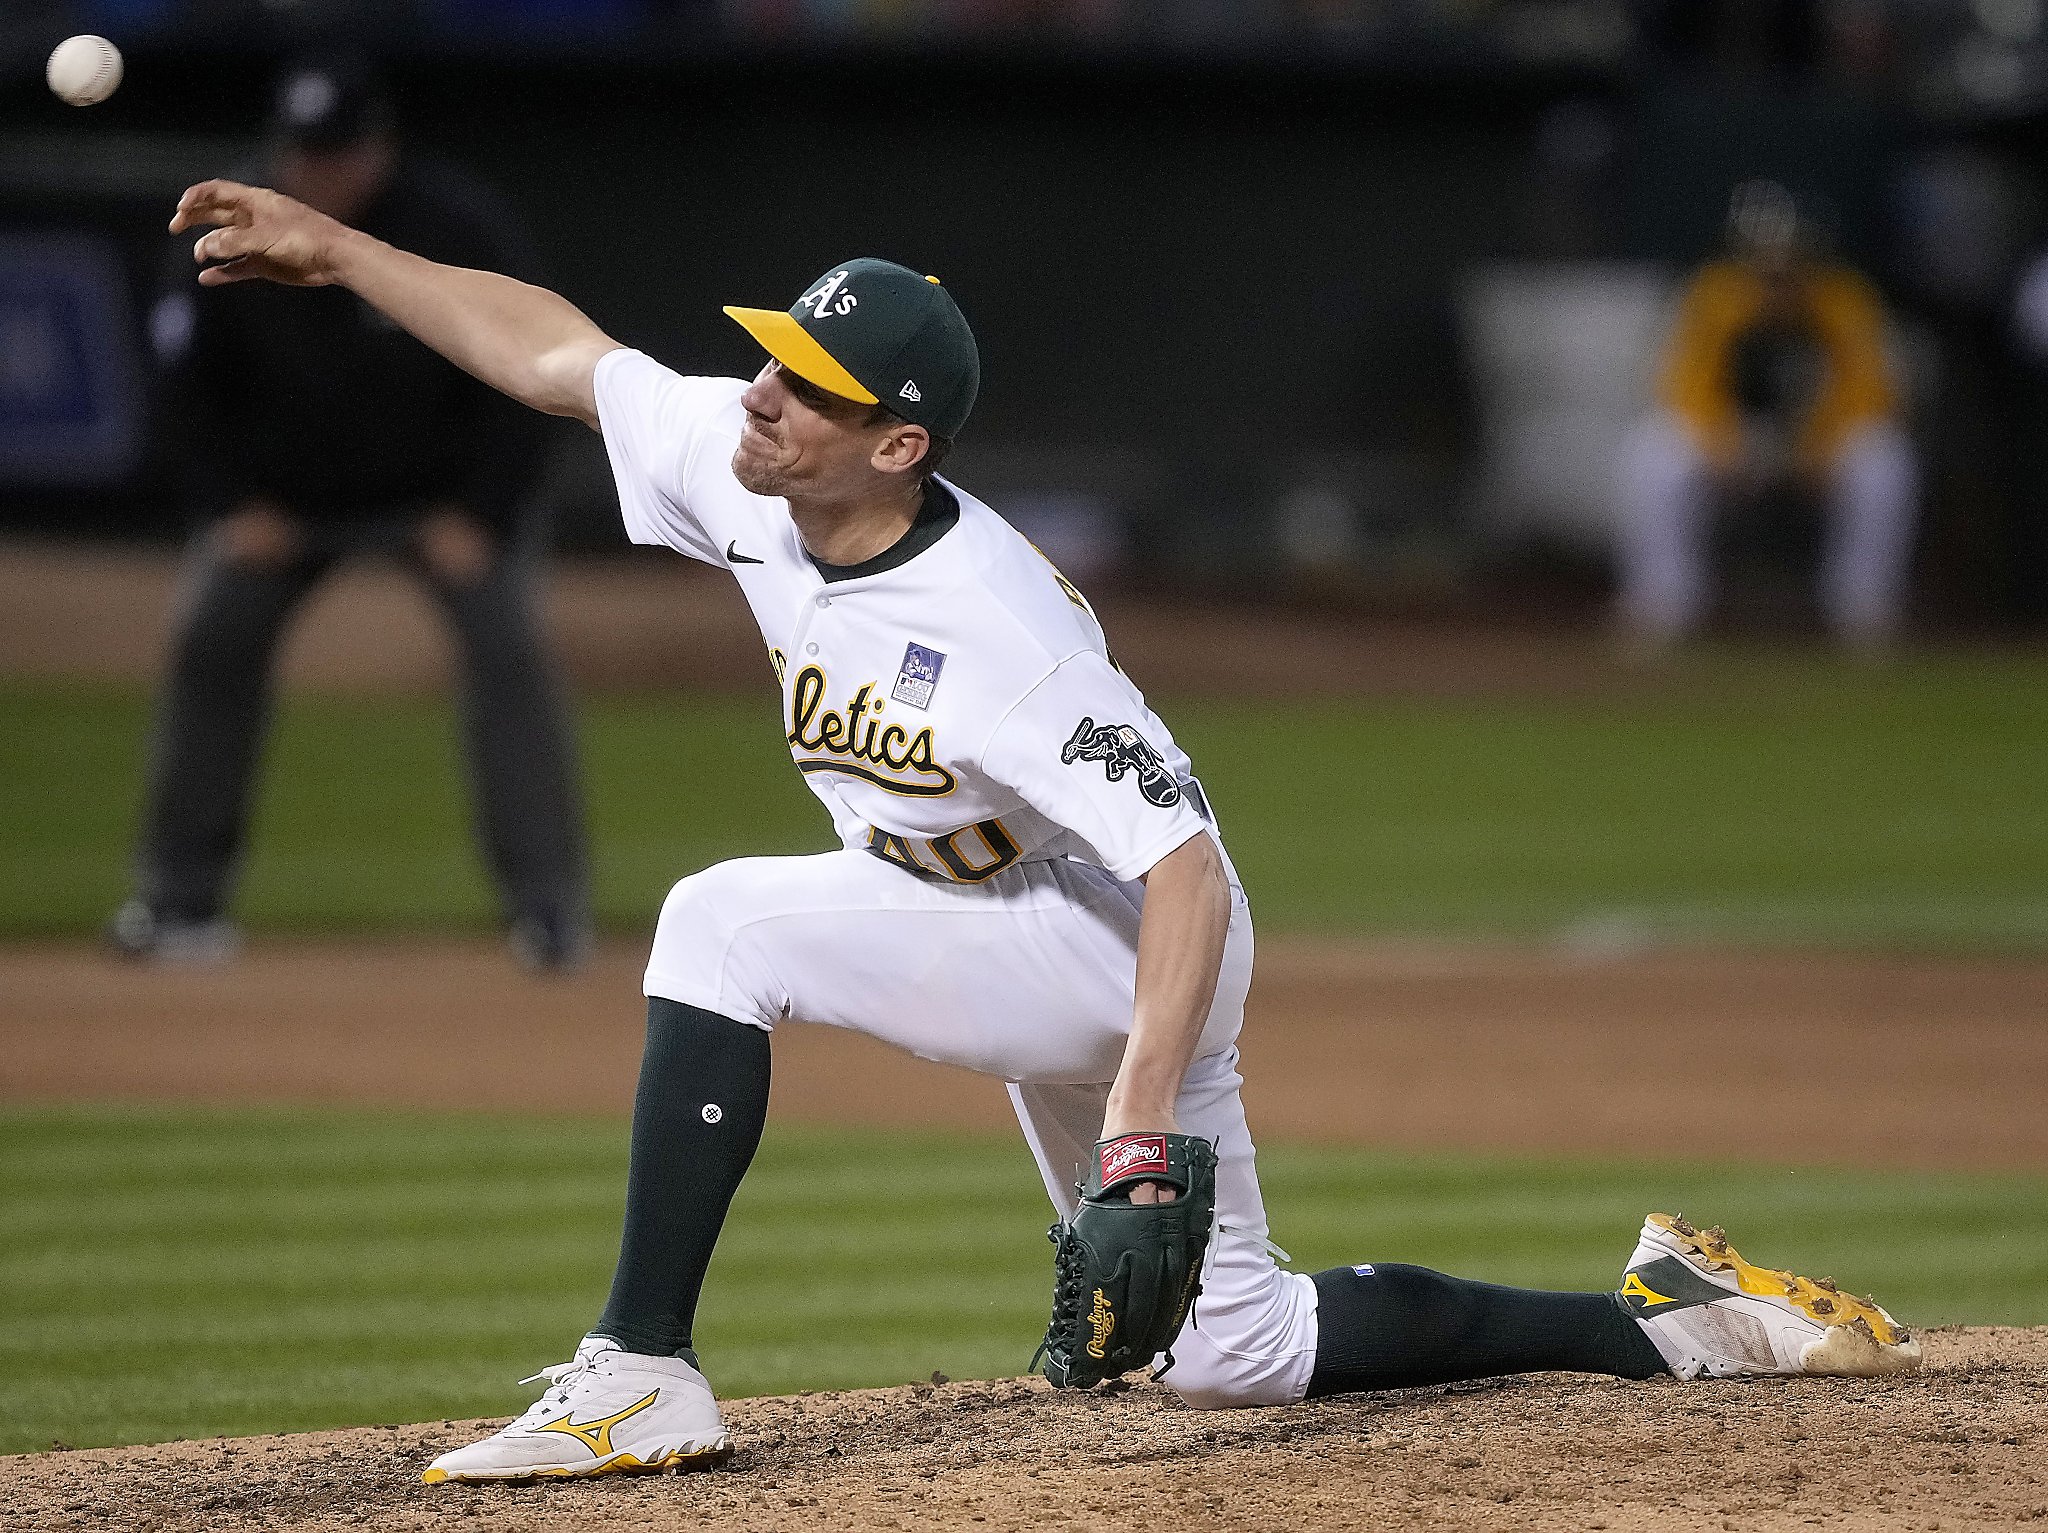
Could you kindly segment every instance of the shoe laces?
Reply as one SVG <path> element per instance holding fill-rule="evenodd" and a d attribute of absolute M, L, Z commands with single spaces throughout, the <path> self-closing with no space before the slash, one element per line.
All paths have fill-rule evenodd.
<path fill-rule="evenodd" d="M 544 1407 L 568 1405 L 573 1393 L 587 1375 L 593 1374 L 604 1353 L 600 1352 L 545 1367 L 535 1374 L 519 1380 L 521 1384 L 544 1382 L 549 1386 L 522 1417 L 529 1416 Z"/>

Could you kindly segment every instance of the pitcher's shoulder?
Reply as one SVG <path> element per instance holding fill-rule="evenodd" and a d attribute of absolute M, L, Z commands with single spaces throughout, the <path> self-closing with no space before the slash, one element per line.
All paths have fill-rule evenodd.
<path fill-rule="evenodd" d="M 1046 623 L 1050 641 L 1065 651 L 1074 647 L 1064 635 L 1099 641 L 1099 627 L 1092 605 L 1076 585 L 1040 549 L 986 503 L 954 487 L 960 503 L 964 553 L 988 595 L 1036 625 Z"/>

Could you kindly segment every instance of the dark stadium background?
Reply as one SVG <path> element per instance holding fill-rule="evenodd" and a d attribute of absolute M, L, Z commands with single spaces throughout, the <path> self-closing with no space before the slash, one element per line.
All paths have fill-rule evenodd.
<path fill-rule="evenodd" d="M 1874 42 L 1791 0 L 1621 4 L 1621 0 L 1198 5 L 382 4 L 127 3 L 14 7 L 0 26 L 0 231 L 86 230 L 118 249 L 134 291 L 131 332 L 161 271 L 156 218 L 186 179 L 234 168 L 256 138 L 276 63 L 308 45 L 361 45 L 389 62 L 410 143 L 474 167 L 532 220 L 559 284 L 618 334 L 687 369 L 745 370 L 751 356 L 718 305 L 781 302 L 826 262 L 871 249 L 940 271 L 967 302 L 990 360 L 983 403 L 958 465 L 990 488 L 1097 496 L 1126 534 L 1126 571 L 1270 595 L 1287 587 L 1282 561 L 1256 556 L 1279 502 L 1306 481 L 1345 485 L 1371 548 L 1425 549 L 1465 584 L 1525 594 L 1541 572 L 1583 603 L 1599 588 L 1602 552 L 1580 540 L 1488 525 L 1474 483 L 1481 399 L 1459 305 L 1475 263 L 1619 260 L 1677 273 L 1717 248 L 1729 187 L 1754 175 L 1781 177 L 1823 218 L 1841 254 L 1879 279 L 1927 363 L 1919 405 L 1929 484 L 1919 572 L 1923 615 L 1940 628 L 2033 619 L 2043 605 L 2036 382 L 1999 349 L 2011 282 L 2040 235 L 2041 40 L 1994 35 L 1965 3 L 1878 10 L 1891 29 Z M 172 526 L 159 451 L 145 449 L 89 491 L 11 482 L 0 513 L 6 525 L 164 535 Z M 59 106 L 34 81 L 50 40 L 94 24 L 122 36 L 130 78 L 112 102 L 86 112 Z M 1930 229 L 1914 175 L 1961 154 L 2003 199 L 1987 222 Z M 612 536 L 595 445 L 564 437 L 563 534 L 571 546 L 600 547 Z M 1960 283 L 1927 252 L 1961 246 L 1973 276 Z"/>

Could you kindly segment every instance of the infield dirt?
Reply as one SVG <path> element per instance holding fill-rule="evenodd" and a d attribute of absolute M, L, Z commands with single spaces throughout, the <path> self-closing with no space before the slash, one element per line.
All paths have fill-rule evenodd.
<path fill-rule="evenodd" d="M 1592 1153 L 1638 1146 L 1647 1109 L 1681 1083 L 1705 1084 L 1751 1122 L 1785 1124 L 1784 1157 L 1907 1167 L 2033 1169 L 2048 1165 L 2048 1028 L 2041 1027 L 2048 959 L 1661 950 L 1598 960 L 1555 948 L 1366 943 L 1263 938 L 1242 1044 L 1248 1113 L 1261 1139 Z M 486 941 L 263 942 L 222 971 L 139 968 L 83 944 L 0 947 L 0 1098 L 351 1102 L 479 1109 L 629 1111 L 643 1032 L 639 943 L 612 942 L 576 977 L 536 983 Z M 1015 1123 L 999 1082 L 908 1057 L 857 1035 L 805 1025 L 778 1030 L 773 1110 L 779 1120 L 1006 1129 Z"/>
<path fill-rule="evenodd" d="M 1936 1529 L 2048 1522 L 2048 1330 L 1950 1329 L 1928 1335 L 1929 1368 L 1919 1376 L 1883 1381 L 1625 1382 L 1552 1375 L 1227 1413 L 1187 1412 L 1155 1384 L 1112 1395 L 1056 1396 L 1038 1380 L 959 1383 L 731 1403 L 727 1412 L 740 1448 L 724 1469 L 684 1476 L 501 1487 L 423 1486 L 418 1471 L 430 1456 L 497 1423 L 459 1422 L 0 1459 L 0 1528 L 48 1530 L 445 1530 L 510 1533 L 597 1529 L 866 1530 L 893 1529 L 1352 1529 L 1386 1525 L 1521 1529 Z"/>

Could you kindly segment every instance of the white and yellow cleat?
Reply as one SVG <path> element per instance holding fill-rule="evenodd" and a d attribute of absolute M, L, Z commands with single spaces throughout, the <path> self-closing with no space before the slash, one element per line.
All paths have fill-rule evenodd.
<path fill-rule="evenodd" d="M 1735 1251 L 1720 1228 L 1698 1230 L 1681 1216 L 1653 1213 L 1647 1218 L 1617 1295 L 1643 1327 L 1672 1372 L 1681 1379 L 1779 1375 L 1875 1376 L 1914 1370 L 1921 1362 L 1921 1344 L 1875 1302 L 1844 1294 L 1828 1279 L 1814 1280 L 1750 1264 Z"/>
<path fill-rule="evenodd" d="M 443 1455 L 422 1473 L 426 1483 L 495 1481 L 655 1472 L 708 1467 L 730 1456 L 730 1442 L 704 1374 L 684 1359 L 623 1352 L 609 1337 L 589 1336 L 579 1346 L 573 1361 L 552 1366 L 522 1383 L 545 1379 L 550 1386 L 532 1407 L 493 1436 Z"/>

